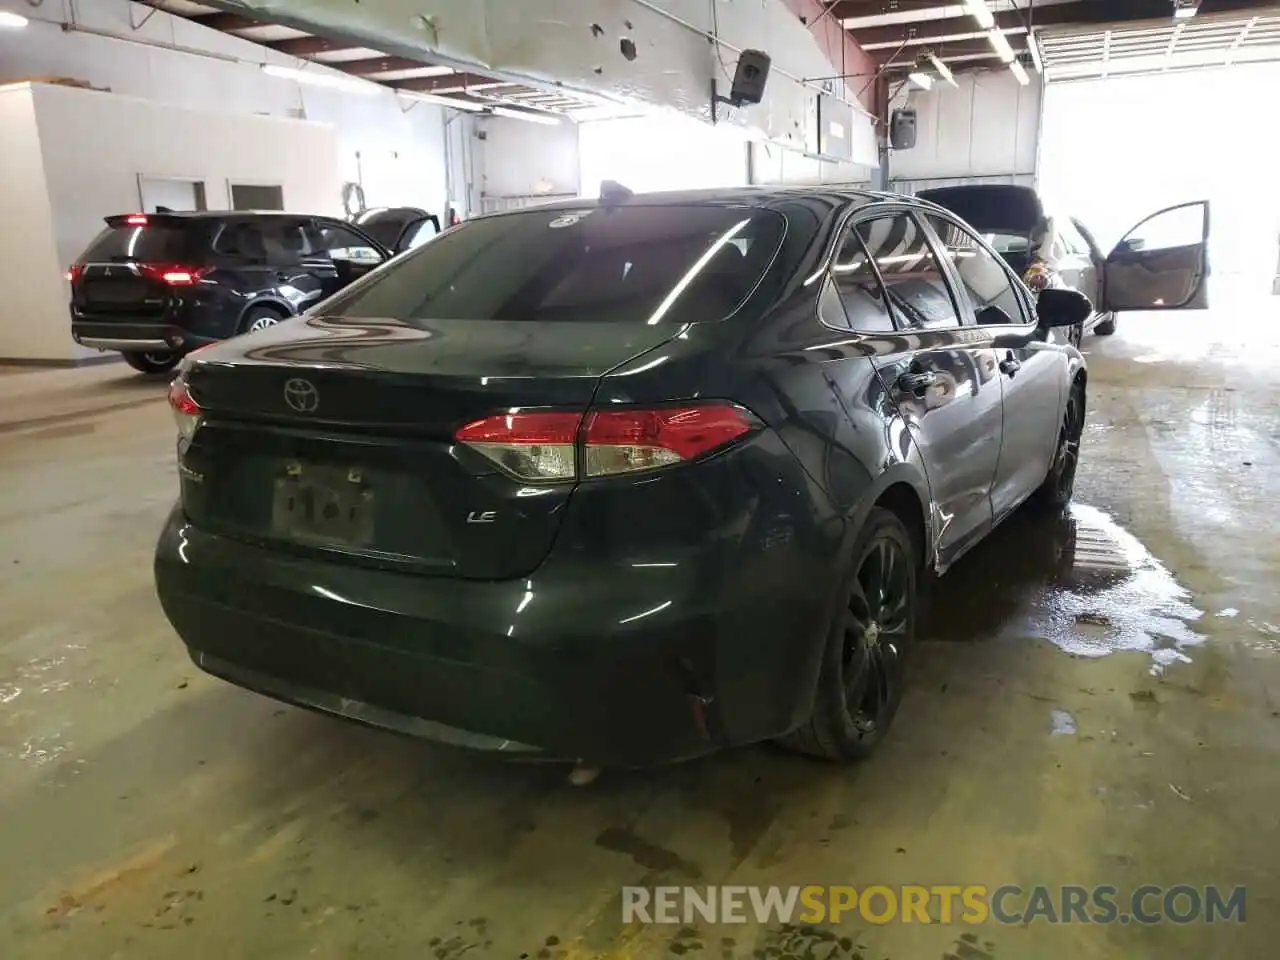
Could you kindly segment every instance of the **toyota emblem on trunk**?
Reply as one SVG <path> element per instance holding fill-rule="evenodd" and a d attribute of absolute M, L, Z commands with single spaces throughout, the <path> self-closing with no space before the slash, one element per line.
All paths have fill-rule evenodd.
<path fill-rule="evenodd" d="M 310 413 L 315 411 L 319 404 L 319 393 L 316 387 L 309 381 L 300 377 L 287 380 L 284 386 L 284 398 L 287 405 L 295 411 L 302 413 Z"/>

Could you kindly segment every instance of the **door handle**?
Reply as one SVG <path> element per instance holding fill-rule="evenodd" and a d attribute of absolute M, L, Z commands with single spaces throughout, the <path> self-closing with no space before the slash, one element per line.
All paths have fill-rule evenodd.
<path fill-rule="evenodd" d="M 901 374 L 896 381 L 896 386 L 900 391 L 910 393 L 917 397 L 923 397 L 928 388 L 936 384 L 937 380 L 936 372 L 921 370 L 912 370 Z"/>
<path fill-rule="evenodd" d="M 1000 361 L 999 366 L 1000 371 L 1012 378 L 1020 368 L 1021 364 L 1014 356 L 1010 350 L 1004 359 Z"/>

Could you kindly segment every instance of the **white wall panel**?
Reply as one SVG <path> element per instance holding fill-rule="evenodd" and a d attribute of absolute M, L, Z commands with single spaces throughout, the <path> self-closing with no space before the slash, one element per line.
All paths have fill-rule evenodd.
<path fill-rule="evenodd" d="M 70 335 L 66 305 L 68 293 L 57 252 L 32 92 L 27 84 L 0 88 L 0 197 L 8 228 L 0 231 L 0 288 L 5 294 L 0 300 L 0 359 L 31 358 L 68 359 L 75 347 Z"/>
<path fill-rule="evenodd" d="M 873 174 L 872 168 L 857 164 L 825 161 L 810 157 L 775 144 L 759 142 L 751 144 L 751 183 L 759 185 L 820 185 L 824 184 L 869 185 Z"/>
<path fill-rule="evenodd" d="M 487 137 L 478 144 L 483 168 L 482 192 L 486 198 L 515 197 L 554 194 L 577 194 L 579 190 L 580 163 L 578 126 L 570 122 L 553 126 L 512 119 L 494 117 L 480 119 L 477 124 Z"/>
<path fill-rule="evenodd" d="M 957 76 L 958 87 L 941 84 L 926 92 L 917 88 L 903 89 L 893 101 L 893 108 L 911 106 L 917 110 L 917 142 L 914 148 L 892 152 L 889 167 L 891 181 L 963 180 L 990 177 L 1035 178 L 1037 163 L 1037 142 L 1041 111 L 1041 86 L 1037 78 L 1024 87 L 1006 70 L 965 73 Z"/>
<path fill-rule="evenodd" d="M 331 124 L 337 132 L 342 180 L 362 180 L 369 205 L 416 205 L 439 211 L 446 203 L 443 109 L 425 103 L 409 104 L 389 92 L 370 87 L 370 95 L 321 88 L 263 74 L 259 66 L 263 61 L 296 67 L 299 62 L 249 42 L 126 0 L 93 0 L 74 4 L 75 29 L 63 30 L 64 3 L 46 3 L 33 9 L 7 0 L 3 6 L 19 9 L 33 21 L 21 31 L 0 31 L 0 83 L 35 76 L 62 76 L 82 80 L 113 92 L 199 110 L 313 120 Z M 146 42 L 137 44 L 84 31 L 103 31 Z M 167 45 L 193 48 L 213 55 L 202 56 L 163 47 Z M 140 29 L 132 29 L 130 10 L 136 23 L 153 12 Z"/>

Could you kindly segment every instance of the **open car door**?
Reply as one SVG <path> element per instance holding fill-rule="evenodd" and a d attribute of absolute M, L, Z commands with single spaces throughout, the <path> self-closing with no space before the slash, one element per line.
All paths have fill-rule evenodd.
<path fill-rule="evenodd" d="M 1196 201 L 1167 208 L 1147 217 L 1127 232 L 1105 260 L 1101 310 L 1116 311 L 1175 309 L 1205 309 L 1208 305 L 1205 281 L 1208 273 L 1207 246 L 1210 221 L 1208 201 Z"/>

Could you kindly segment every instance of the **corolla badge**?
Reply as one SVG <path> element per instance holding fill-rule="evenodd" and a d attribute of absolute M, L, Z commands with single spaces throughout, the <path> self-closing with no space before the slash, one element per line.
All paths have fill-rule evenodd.
<path fill-rule="evenodd" d="M 284 384 L 284 398 L 287 405 L 296 412 L 303 413 L 310 413 L 316 411 L 319 405 L 320 396 L 316 387 L 308 380 L 300 378 L 291 378 Z"/>

